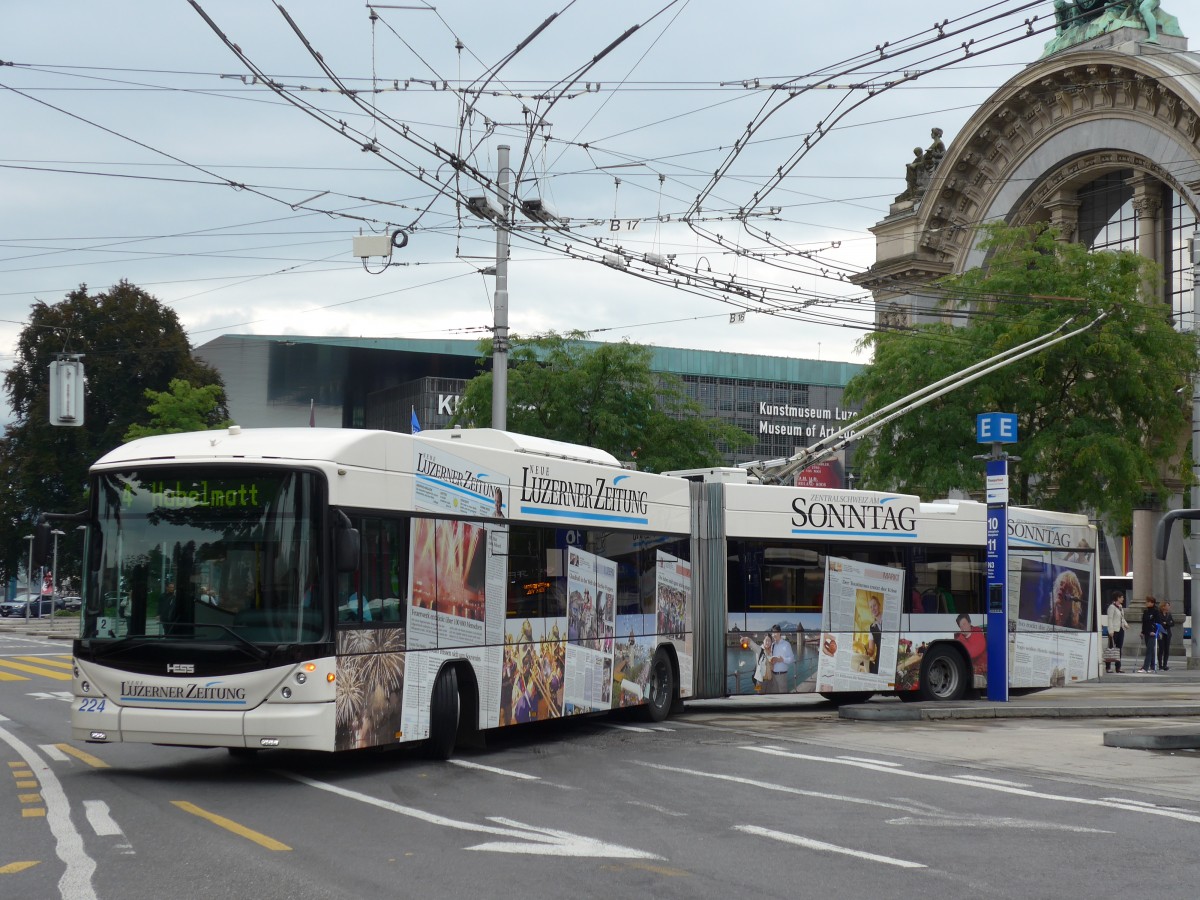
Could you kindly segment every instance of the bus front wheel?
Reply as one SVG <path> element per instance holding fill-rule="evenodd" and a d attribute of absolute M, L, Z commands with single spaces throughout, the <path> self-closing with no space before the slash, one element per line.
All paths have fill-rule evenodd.
<path fill-rule="evenodd" d="M 674 667 L 669 654 L 660 647 L 655 653 L 651 665 L 650 679 L 647 686 L 646 703 L 644 707 L 644 717 L 653 722 L 660 722 L 666 719 L 676 701 L 678 692 Z"/>
<path fill-rule="evenodd" d="M 966 664 L 961 655 L 948 647 L 935 645 L 924 654 L 920 675 L 919 693 L 922 700 L 939 701 L 958 701 L 966 695 L 968 688 L 968 672 Z"/>
<path fill-rule="evenodd" d="M 460 705 L 456 672 L 452 667 L 445 667 L 438 673 L 430 698 L 430 722 L 429 735 L 426 745 L 426 753 L 431 759 L 446 760 L 451 756 L 454 748 L 459 722 Z"/>

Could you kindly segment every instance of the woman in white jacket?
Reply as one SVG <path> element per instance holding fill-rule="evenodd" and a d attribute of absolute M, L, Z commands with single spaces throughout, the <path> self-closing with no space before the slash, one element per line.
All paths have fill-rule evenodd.
<path fill-rule="evenodd" d="M 1116 660 L 1105 659 L 1105 671 L 1110 673 L 1110 665 L 1115 662 L 1115 673 L 1121 673 L 1121 661 L 1125 632 L 1129 627 L 1124 611 L 1124 594 L 1118 591 L 1111 594 L 1111 601 L 1107 614 L 1108 648 L 1117 648 Z"/>

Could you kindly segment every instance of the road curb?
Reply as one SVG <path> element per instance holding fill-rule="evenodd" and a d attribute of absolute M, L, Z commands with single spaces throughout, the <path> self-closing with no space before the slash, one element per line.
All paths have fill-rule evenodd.
<path fill-rule="evenodd" d="M 1104 732 L 1103 740 L 1104 746 L 1129 749 L 1160 750 L 1200 749 L 1200 729 L 1189 727 L 1163 727 L 1165 728 L 1120 730 Z"/>
<path fill-rule="evenodd" d="M 1200 704 L 1157 704 L 1113 704 L 1074 706 L 1060 705 L 1035 705 L 996 704 L 989 706 L 949 706 L 941 704 L 924 705 L 914 704 L 892 705 L 857 704 L 840 707 L 839 718 L 866 721 L 930 721 L 1014 718 L 1127 718 L 1200 716 Z"/>

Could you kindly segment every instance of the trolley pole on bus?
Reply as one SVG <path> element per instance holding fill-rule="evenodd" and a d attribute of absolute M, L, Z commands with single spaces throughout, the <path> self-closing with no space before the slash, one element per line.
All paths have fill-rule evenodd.
<path fill-rule="evenodd" d="M 1003 449 L 1003 444 L 1017 441 L 1017 415 L 1004 413 L 977 414 L 977 442 L 991 444 L 991 454 L 981 457 L 986 460 L 986 500 L 987 504 L 986 557 L 987 610 L 986 617 L 987 675 L 987 699 L 994 702 L 1008 702 L 1008 668 L 1007 559 L 1007 527 L 1009 494 L 1008 461 L 1012 458 Z"/>

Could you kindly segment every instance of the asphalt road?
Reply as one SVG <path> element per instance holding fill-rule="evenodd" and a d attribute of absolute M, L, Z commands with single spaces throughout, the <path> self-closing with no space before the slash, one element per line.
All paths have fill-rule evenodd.
<path fill-rule="evenodd" d="M 1102 735 L 1122 720 L 1038 719 L 877 722 L 839 719 L 835 710 L 811 698 L 772 707 L 703 702 L 658 727 L 618 718 L 576 720 L 508 730 L 448 764 L 430 762 L 411 750 L 343 755 L 264 753 L 245 763 L 218 751 L 130 745 L 76 745 L 67 740 L 68 646 L 27 636 L 0 635 L 0 767 L 8 772 L 0 797 L 0 896 L 25 900 L 281 898 L 653 897 L 986 897 L 1195 896 L 1200 877 L 1195 848 L 1200 834 L 1200 784 L 1195 751 L 1164 753 L 1104 747 Z"/>

